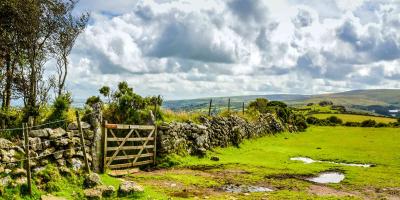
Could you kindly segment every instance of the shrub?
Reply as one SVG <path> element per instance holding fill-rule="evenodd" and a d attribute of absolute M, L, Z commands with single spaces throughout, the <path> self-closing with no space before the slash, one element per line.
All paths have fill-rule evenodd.
<path fill-rule="evenodd" d="M 343 122 L 341 119 L 336 116 L 331 116 L 327 118 L 328 121 L 334 124 L 342 124 Z"/>
<path fill-rule="evenodd" d="M 308 127 L 306 121 L 305 117 L 302 115 L 295 115 L 295 124 L 299 131 L 305 131 L 307 128 Z"/>
<path fill-rule="evenodd" d="M 390 125 L 382 122 L 380 122 L 376 124 L 375 127 L 379 128 L 383 127 L 387 127 Z"/>
<path fill-rule="evenodd" d="M 344 123 L 344 126 L 353 127 L 360 127 L 361 125 L 361 123 L 357 122 L 348 122 Z"/>
<path fill-rule="evenodd" d="M 319 105 L 322 106 L 326 106 L 333 105 L 333 102 L 331 101 L 326 100 L 324 101 L 319 102 Z"/>
<path fill-rule="evenodd" d="M 363 120 L 365 121 L 361 122 L 361 127 L 375 127 L 377 123 L 375 122 L 377 121 L 369 119 L 367 120 Z"/>
<path fill-rule="evenodd" d="M 268 105 L 268 100 L 264 98 L 256 98 L 255 100 L 249 103 L 248 108 L 251 109 L 257 110 L 261 112 L 262 113 L 266 113 L 267 111 L 266 109 Z"/>
<path fill-rule="evenodd" d="M 47 122 L 53 122 L 59 120 L 64 120 L 68 122 L 68 112 L 72 103 L 71 93 L 67 93 L 65 94 L 63 94 L 57 97 L 53 103 L 52 108 L 53 106 L 53 110 L 50 116 L 48 117 Z M 49 125 L 52 127 L 59 127 L 65 124 L 65 122 L 58 122 L 60 123 L 55 123 Z"/>

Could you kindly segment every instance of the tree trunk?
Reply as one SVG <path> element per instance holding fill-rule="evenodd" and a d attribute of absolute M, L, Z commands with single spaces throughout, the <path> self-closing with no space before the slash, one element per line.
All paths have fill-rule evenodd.
<path fill-rule="evenodd" d="M 67 56 L 65 55 L 63 55 L 63 62 L 64 72 L 60 71 L 59 81 L 58 96 L 60 96 L 61 95 L 63 90 L 65 86 L 65 83 L 68 70 L 68 63 Z"/>
<path fill-rule="evenodd" d="M 13 67 L 11 63 L 11 57 L 8 53 L 6 56 L 5 62 L 6 60 L 6 80 L 5 87 L 3 93 L 3 98 L 2 107 L 4 110 L 8 110 L 10 106 L 11 98 L 11 87 L 13 75 Z"/>

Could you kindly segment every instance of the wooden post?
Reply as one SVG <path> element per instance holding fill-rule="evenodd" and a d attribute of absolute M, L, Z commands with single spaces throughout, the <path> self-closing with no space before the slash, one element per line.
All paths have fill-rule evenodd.
<path fill-rule="evenodd" d="M 209 106 L 208 116 L 211 116 L 212 100 L 213 99 L 210 99 Z"/>
<path fill-rule="evenodd" d="M 228 98 L 228 113 L 230 113 L 230 98 Z"/>
<path fill-rule="evenodd" d="M 242 105 L 242 113 L 244 116 L 245 112 L 245 102 L 243 102 Z"/>
<path fill-rule="evenodd" d="M 154 108 L 155 106 L 154 110 L 155 108 L 155 119 L 154 123 L 153 123 L 155 127 L 154 132 L 155 130 L 154 137 L 154 141 L 153 156 L 153 163 L 155 166 L 156 162 L 156 153 L 157 137 L 157 123 L 156 125 L 157 117 L 157 103 L 155 103 Z"/>
<path fill-rule="evenodd" d="M 106 163 L 107 159 L 106 161 L 107 155 L 107 130 L 106 126 L 107 124 L 107 120 L 105 120 L 104 123 L 103 132 L 104 130 L 103 143 L 104 141 L 103 146 L 103 163 L 102 172 L 105 173 L 106 169 Z"/>
<path fill-rule="evenodd" d="M 80 139 L 83 153 L 85 162 L 85 168 L 88 174 L 89 172 L 90 174 L 90 170 L 88 161 L 85 148 L 85 143 L 82 129 L 80 120 L 79 113 L 80 112 L 76 111 L 76 116 L 79 130 L 80 134 Z"/>
<path fill-rule="evenodd" d="M 25 126 L 23 123 L 23 129 L 24 139 L 25 149 L 26 165 L 27 177 L 28 191 L 29 195 L 32 195 L 31 177 L 30 157 L 29 146 L 29 142 L 28 135 L 31 129 L 33 122 L 31 117 L 29 117 L 29 125 L 25 124 Z"/>

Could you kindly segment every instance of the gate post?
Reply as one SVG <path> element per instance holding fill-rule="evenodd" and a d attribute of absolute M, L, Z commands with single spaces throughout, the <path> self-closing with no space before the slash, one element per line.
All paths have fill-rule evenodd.
<path fill-rule="evenodd" d="M 90 122 L 92 129 L 94 133 L 92 147 L 91 145 L 92 153 L 92 162 L 93 166 L 92 167 L 95 172 L 100 172 L 101 166 L 101 160 L 103 156 L 102 153 L 102 140 L 101 142 L 102 136 L 102 111 L 101 107 L 102 107 L 101 103 L 97 103 L 92 106 L 93 112 L 90 116 Z"/>

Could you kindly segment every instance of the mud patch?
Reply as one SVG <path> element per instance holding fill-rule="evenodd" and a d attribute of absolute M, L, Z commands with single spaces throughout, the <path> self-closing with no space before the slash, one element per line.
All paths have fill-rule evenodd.
<path fill-rule="evenodd" d="M 221 189 L 226 192 L 235 193 L 246 193 L 263 192 L 272 192 L 273 190 L 269 188 L 260 186 L 244 185 L 238 185 L 230 184 L 228 185 L 224 185 Z"/>
<path fill-rule="evenodd" d="M 304 157 L 292 157 L 294 158 L 290 158 L 290 160 L 295 161 L 301 161 L 305 163 L 305 164 L 318 163 L 328 163 L 342 165 L 347 166 L 360 167 L 364 167 L 366 168 L 374 166 L 373 164 L 365 164 L 349 163 L 345 163 L 329 161 L 314 160 L 310 158 Z"/>
<path fill-rule="evenodd" d="M 314 194 L 320 196 L 335 196 L 339 197 L 350 196 L 355 196 L 355 195 L 350 193 L 337 190 L 334 189 L 329 187 L 317 185 L 311 185 L 309 188 L 309 193 Z"/>
<path fill-rule="evenodd" d="M 324 173 L 320 173 L 318 176 L 310 178 L 306 178 L 306 180 L 317 183 L 323 183 L 321 184 L 332 183 L 340 183 L 345 177 L 346 176 L 342 173 L 336 172 L 322 172 Z"/>

